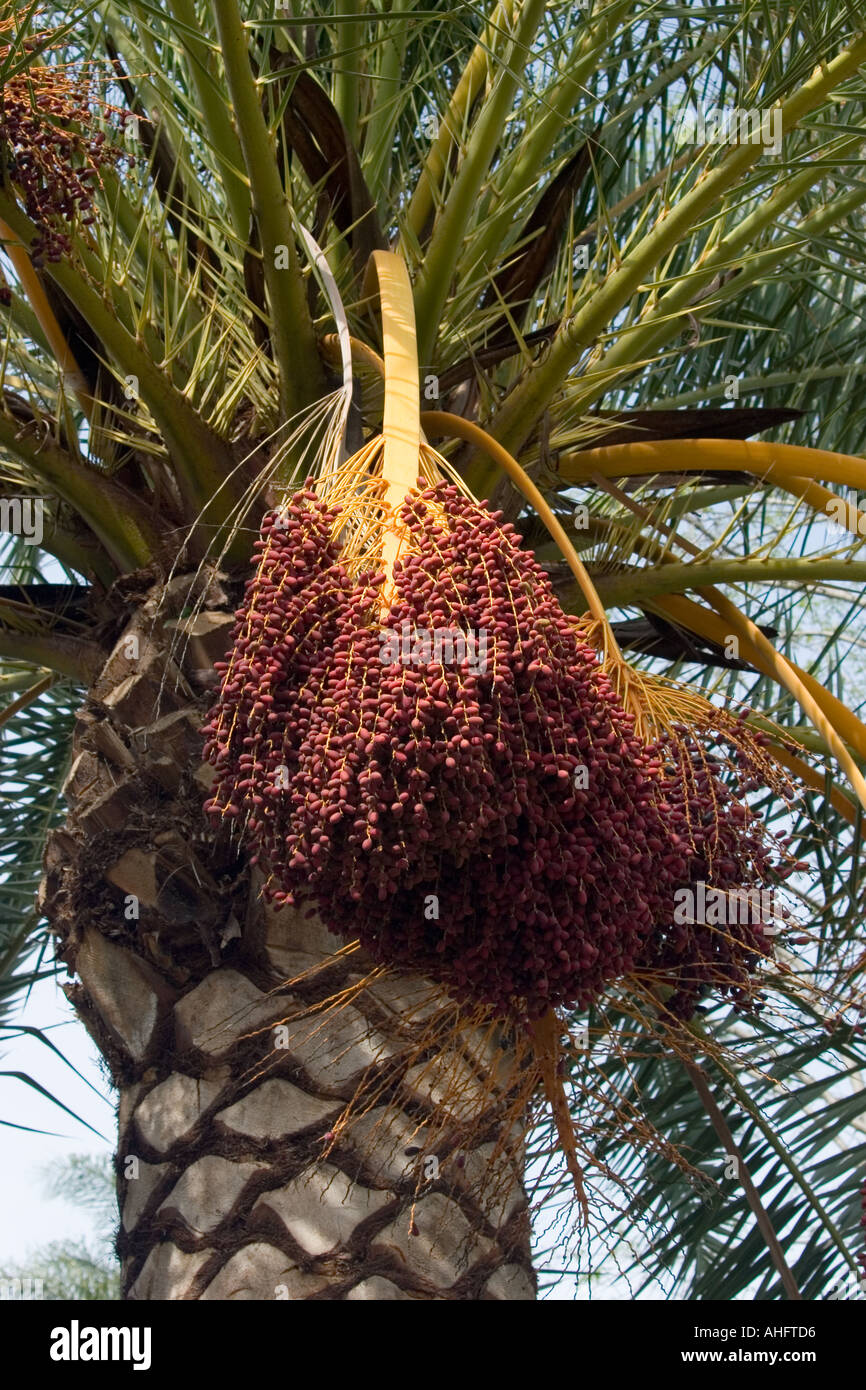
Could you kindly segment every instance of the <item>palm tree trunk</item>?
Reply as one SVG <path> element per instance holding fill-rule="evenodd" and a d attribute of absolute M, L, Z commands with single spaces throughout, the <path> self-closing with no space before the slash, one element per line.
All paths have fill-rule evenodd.
<path fill-rule="evenodd" d="M 201 764 L 199 727 L 212 697 L 206 674 L 223 651 L 232 622 L 226 595 L 214 580 L 195 592 L 188 576 L 144 595 L 78 715 L 72 765 L 66 783 L 68 822 L 49 842 L 41 897 L 67 967 L 77 978 L 66 990 L 105 1058 L 119 1092 L 117 1175 L 124 1297 L 131 1299 L 534 1299 L 521 1138 L 493 1121 L 444 1151 L 439 1141 L 450 1125 L 460 1135 L 459 1103 L 445 1114 L 435 1064 L 410 1045 L 422 1019 L 444 1003 L 429 983 L 412 976 L 384 975 L 364 985 L 371 965 L 356 951 L 331 959 L 336 943 L 318 920 L 263 905 L 255 876 L 230 841 L 210 832 L 200 809 L 211 771 Z M 498 1062 L 481 1048 L 460 1065 L 478 1076 Z M 194 591 L 203 605 L 193 618 L 182 616 Z M 339 991 L 349 991 L 342 1007 L 319 1007 Z M 425 1135 L 435 1133 L 437 1149 L 425 1150 Z"/>

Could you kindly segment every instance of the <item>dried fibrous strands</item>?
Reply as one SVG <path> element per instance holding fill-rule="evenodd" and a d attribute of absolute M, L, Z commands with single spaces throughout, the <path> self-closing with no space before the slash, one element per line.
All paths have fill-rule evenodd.
<path fill-rule="evenodd" d="M 508 1026 L 485 1006 L 461 1006 L 423 978 L 384 966 L 366 970 L 357 958 L 346 983 L 335 991 L 328 985 L 326 964 L 291 982 L 310 998 L 280 1020 L 290 1036 L 289 1049 L 302 1058 L 317 1059 L 336 1025 L 347 1048 L 364 1035 L 369 1069 L 353 1081 L 351 1091 L 317 1140 L 321 1159 L 351 1155 L 360 1136 L 367 1152 L 372 1143 L 391 1180 L 398 1174 L 417 1199 L 433 1190 L 466 1190 L 483 1209 L 524 1206 L 521 1176 L 525 1158 L 524 1122 L 540 1101 L 541 1075 L 531 1033 Z M 245 1080 L 254 1081 L 285 1060 L 285 1053 L 273 1052 L 263 1062 L 257 1062 Z M 351 1022 L 334 1022 L 348 1004 Z M 376 1051 L 386 1035 L 388 1045 Z"/>

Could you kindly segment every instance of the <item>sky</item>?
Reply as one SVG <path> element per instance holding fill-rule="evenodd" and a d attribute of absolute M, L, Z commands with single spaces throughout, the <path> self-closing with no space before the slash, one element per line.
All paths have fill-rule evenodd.
<path fill-rule="evenodd" d="M 12 1070 L 25 1072 L 59 1097 L 81 1118 L 76 1120 L 20 1080 L 0 1074 L 0 1120 L 11 1121 L 50 1133 L 30 1133 L 4 1125 L 0 1131 L 0 1266 L 9 1258 L 21 1263 L 31 1249 L 59 1239 L 74 1239 L 95 1233 L 91 1214 L 61 1200 L 47 1198 L 42 1188 L 42 1173 L 52 1162 L 72 1153 L 113 1153 L 112 1135 L 115 1125 L 113 1094 L 98 1065 L 96 1049 L 82 1025 L 77 1020 L 60 987 L 66 975 L 38 983 L 31 992 L 24 1014 L 28 1026 L 40 1027 L 85 1079 L 78 1078 L 63 1061 L 34 1039 L 23 1035 L 4 1043 L 0 1056 L 0 1073 Z M 92 1133 L 82 1121 L 86 1121 L 100 1133 Z"/>

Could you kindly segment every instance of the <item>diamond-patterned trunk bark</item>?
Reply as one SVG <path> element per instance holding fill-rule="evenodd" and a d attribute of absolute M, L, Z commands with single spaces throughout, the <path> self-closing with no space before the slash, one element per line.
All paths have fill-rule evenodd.
<path fill-rule="evenodd" d="M 425 980 L 388 974 L 351 995 L 370 969 L 360 952 L 344 954 L 322 967 L 338 944 L 317 920 L 263 906 L 257 883 L 232 843 L 210 833 L 200 810 L 210 771 L 201 765 L 199 726 L 211 699 L 207 675 L 232 627 L 225 593 L 212 581 L 195 616 L 187 617 L 191 580 L 183 577 L 146 595 L 118 641 L 78 718 L 72 767 L 67 780 L 68 820 L 49 842 L 42 896 L 63 959 L 76 978 L 66 989 L 106 1059 L 119 1090 L 117 1175 L 124 1296 L 131 1299 L 533 1299 L 536 1285 L 530 1262 L 527 1204 L 519 1170 L 520 1137 L 492 1126 L 461 1126 L 461 1107 L 470 1109 L 504 1055 L 488 1042 L 445 1056 L 407 1050 L 407 1042 L 444 1002 Z M 348 988 L 350 1003 L 311 1014 L 311 1006 Z M 349 1101 L 360 1095 L 349 1123 L 338 1123 Z M 446 1134 L 465 1136 L 443 1147 Z"/>

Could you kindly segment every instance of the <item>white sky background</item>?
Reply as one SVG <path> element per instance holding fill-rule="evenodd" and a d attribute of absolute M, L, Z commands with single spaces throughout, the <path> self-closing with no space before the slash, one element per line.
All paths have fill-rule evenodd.
<path fill-rule="evenodd" d="M 98 1064 L 96 1048 L 77 1019 L 59 985 L 67 978 L 65 972 L 56 979 L 43 981 L 33 988 L 24 1010 L 18 1009 L 13 1020 L 44 1029 L 53 1043 L 101 1094 L 96 1094 L 59 1059 L 35 1039 L 22 1035 L 5 1043 L 0 1055 L 0 1071 L 15 1070 L 28 1073 L 103 1135 L 103 1140 L 20 1080 L 0 1076 L 0 1118 L 51 1133 L 30 1133 L 5 1126 L 0 1127 L 0 1267 L 7 1260 L 23 1263 L 29 1250 L 55 1240 L 74 1239 L 94 1234 L 91 1213 L 64 1201 L 46 1197 L 42 1184 L 44 1167 L 72 1152 L 113 1153 L 116 1122 L 112 1093 Z"/>

